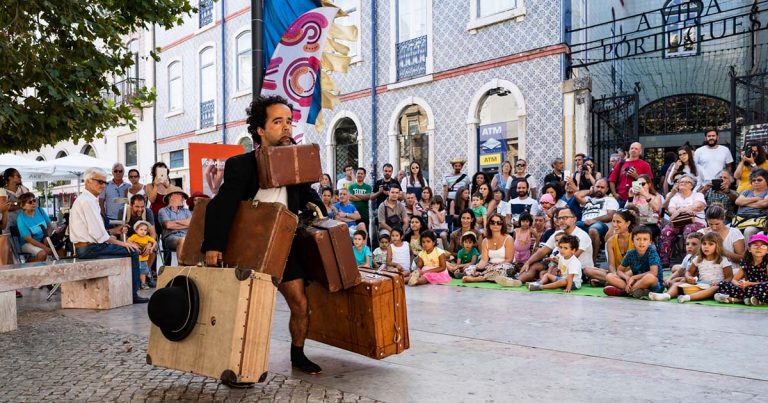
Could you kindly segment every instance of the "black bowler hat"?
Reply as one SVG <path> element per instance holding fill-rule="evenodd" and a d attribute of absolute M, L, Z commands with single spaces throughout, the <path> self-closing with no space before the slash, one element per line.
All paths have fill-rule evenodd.
<path fill-rule="evenodd" d="M 160 328 L 164 336 L 171 341 L 181 341 L 191 333 L 196 323 L 199 312 L 200 298 L 195 282 L 187 276 L 180 275 L 173 278 L 166 286 L 155 291 L 148 304 L 148 314 L 152 323 Z"/>

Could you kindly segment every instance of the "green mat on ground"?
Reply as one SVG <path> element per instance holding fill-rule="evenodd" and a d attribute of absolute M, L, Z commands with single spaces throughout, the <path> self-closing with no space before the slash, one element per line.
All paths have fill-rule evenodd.
<path fill-rule="evenodd" d="M 495 283 L 488 282 L 472 283 L 464 283 L 460 280 L 456 279 L 452 279 L 450 283 L 442 284 L 448 286 L 489 289 L 520 292 L 533 292 L 524 287 L 503 287 Z M 758 306 L 749 306 L 741 304 L 725 304 L 719 303 L 713 300 L 707 300 L 703 301 L 692 301 L 687 303 L 725 307 L 752 309 L 759 309 L 768 310 L 768 305 Z M 603 293 L 603 287 L 593 287 L 586 285 L 579 289 L 572 291 L 573 295 L 597 297 L 609 297 Z M 550 290 L 534 291 L 544 293 L 553 293 L 564 294 L 562 289 Z M 669 303 L 677 303 L 677 299 L 672 299 Z"/>

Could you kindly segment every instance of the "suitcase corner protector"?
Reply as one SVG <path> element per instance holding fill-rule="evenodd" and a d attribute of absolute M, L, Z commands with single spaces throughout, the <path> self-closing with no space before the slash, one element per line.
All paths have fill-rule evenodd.
<path fill-rule="evenodd" d="M 234 271 L 236 277 L 239 281 L 243 281 L 247 280 L 251 277 L 252 273 L 252 269 L 246 269 L 236 268 Z"/>
<path fill-rule="evenodd" d="M 236 383 L 238 379 L 236 373 L 229 369 L 225 369 L 220 376 L 220 380 L 224 383 Z"/>
<path fill-rule="evenodd" d="M 278 287 L 280 283 L 280 279 L 275 276 L 271 276 L 271 280 L 274 286 L 277 287 Z"/>
<path fill-rule="evenodd" d="M 263 383 L 266 379 L 268 375 L 268 372 L 266 371 L 259 377 L 258 382 L 259 383 Z"/>

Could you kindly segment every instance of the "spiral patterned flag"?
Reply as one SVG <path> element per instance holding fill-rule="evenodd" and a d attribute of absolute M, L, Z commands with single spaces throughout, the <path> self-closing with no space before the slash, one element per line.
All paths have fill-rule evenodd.
<path fill-rule="evenodd" d="M 293 121 L 294 125 L 293 136 L 297 143 L 302 144 L 313 95 L 320 85 L 320 69 L 322 53 L 326 38 L 329 32 L 338 9 L 334 7 L 319 7 L 303 14 L 291 24 L 282 37 L 273 54 L 265 73 L 262 88 L 262 95 L 281 95 L 294 105 Z"/>

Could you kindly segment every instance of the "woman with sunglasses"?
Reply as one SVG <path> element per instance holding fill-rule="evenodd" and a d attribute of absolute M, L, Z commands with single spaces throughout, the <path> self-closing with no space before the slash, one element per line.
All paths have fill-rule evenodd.
<path fill-rule="evenodd" d="M 410 172 L 402 180 L 400 184 L 401 188 L 407 192 L 416 194 L 418 201 L 421 197 L 422 189 L 429 186 L 428 182 L 423 175 L 421 165 L 417 161 L 413 161 L 409 166 Z"/>
<path fill-rule="evenodd" d="M 23 193 L 19 198 L 19 203 L 21 206 L 21 212 L 17 217 L 17 224 L 20 236 L 21 252 L 32 255 L 26 262 L 38 262 L 45 261 L 48 255 L 52 255 L 52 251 L 44 239 L 52 234 L 54 227 L 49 217 L 38 206 L 36 197 L 32 192 Z"/>
<path fill-rule="evenodd" d="M 675 163 L 669 167 L 665 175 L 665 180 L 663 184 L 663 189 L 665 194 L 669 193 L 671 187 L 685 174 L 689 174 L 697 178 L 698 175 L 693 155 L 693 152 L 687 144 L 677 149 L 678 158 Z"/>
<path fill-rule="evenodd" d="M 143 195 L 146 201 L 146 195 L 143 184 L 139 182 L 140 178 L 140 172 L 136 169 L 130 169 L 128 172 L 128 178 L 131 185 L 126 191 L 125 197 L 130 200 L 134 195 Z"/>
<path fill-rule="evenodd" d="M 526 173 L 527 163 L 524 159 L 518 159 L 515 165 L 515 172 L 512 178 L 512 182 L 510 186 L 509 192 L 515 192 L 517 187 L 517 182 L 521 181 L 525 181 L 528 183 L 530 192 L 530 197 L 537 199 L 538 197 L 538 183 L 534 177 L 530 174 Z M 508 200 L 514 198 L 512 195 L 508 195 L 507 198 Z"/>
<path fill-rule="evenodd" d="M 465 275 L 462 279 L 462 282 L 482 282 L 486 281 L 495 282 L 500 285 L 512 287 L 518 287 L 523 284 L 518 280 L 506 277 L 508 270 L 513 268 L 514 250 L 514 245 L 512 237 L 508 234 L 504 217 L 499 214 L 493 214 L 488 217 L 486 228 L 486 238 L 482 241 L 480 250 L 481 254 L 481 258 L 479 264 L 468 266 L 465 270 Z"/>
<path fill-rule="evenodd" d="M 684 174 L 674 186 L 668 197 L 665 207 L 670 217 L 669 223 L 661 230 L 659 254 L 661 259 L 662 266 L 669 267 L 672 249 L 672 245 L 677 236 L 682 233 L 684 239 L 686 239 L 690 233 L 695 232 L 704 227 L 706 224 L 703 213 L 707 206 L 703 194 L 694 191 L 697 181 L 691 174 Z M 694 217 L 676 225 L 674 224 L 675 220 L 683 217 L 683 215 Z"/>
<path fill-rule="evenodd" d="M 661 232 L 658 224 L 661 210 L 662 202 L 661 195 L 657 193 L 654 183 L 648 175 L 642 173 L 638 178 L 633 185 L 629 191 L 628 205 L 624 207 L 636 206 L 638 213 L 638 224 L 649 227 L 653 234 L 653 239 L 656 240 Z"/>

